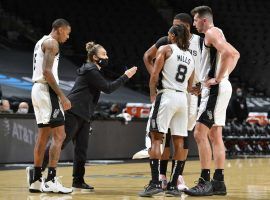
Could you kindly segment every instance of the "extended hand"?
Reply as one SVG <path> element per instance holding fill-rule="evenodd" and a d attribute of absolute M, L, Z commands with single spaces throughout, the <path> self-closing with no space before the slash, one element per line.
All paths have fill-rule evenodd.
<path fill-rule="evenodd" d="M 137 69 L 136 65 L 135 67 L 134 65 L 133 67 L 125 71 L 125 73 L 128 77 L 129 78 L 130 78 L 136 73 Z"/>

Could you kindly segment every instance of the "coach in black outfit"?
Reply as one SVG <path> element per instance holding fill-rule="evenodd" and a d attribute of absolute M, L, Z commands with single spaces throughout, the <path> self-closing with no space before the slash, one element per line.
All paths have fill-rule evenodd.
<path fill-rule="evenodd" d="M 100 72 L 100 68 L 107 66 L 108 62 L 108 58 L 106 50 L 100 45 L 93 42 L 89 42 L 86 44 L 87 58 L 87 62 L 81 66 L 77 71 L 77 77 L 74 85 L 68 96 L 68 97 L 72 104 L 72 108 L 65 113 L 65 125 L 66 137 L 64 143 L 63 141 L 62 150 L 72 139 L 74 146 L 73 177 L 73 183 L 72 185 L 73 189 L 94 189 L 84 182 L 85 166 L 87 155 L 89 133 L 90 125 L 90 121 L 100 96 L 101 91 L 105 93 L 111 93 L 117 89 L 131 78 L 136 73 L 137 67 L 133 67 L 125 71 L 123 75 L 114 81 L 112 82 L 107 81 Z M 43 166 L 47 166 L 45 162 Z"/>

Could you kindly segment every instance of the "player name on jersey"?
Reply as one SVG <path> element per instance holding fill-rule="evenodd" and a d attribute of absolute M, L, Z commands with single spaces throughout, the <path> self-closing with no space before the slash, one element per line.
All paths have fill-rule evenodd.
<path fill-rule="evenodd" d="M 181 61 L 188 64 L 189 65 L 191 61 L 189 58 L 183 55 L 177 55 L 177 61 Z"/>

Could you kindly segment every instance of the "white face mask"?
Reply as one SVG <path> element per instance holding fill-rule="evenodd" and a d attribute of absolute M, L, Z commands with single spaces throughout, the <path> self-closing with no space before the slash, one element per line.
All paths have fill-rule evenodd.
<path fill-rule="evenodd" d="M 19 108 L 17 112 L 17 113 L 22 114 L 27 114 L 28 113 L 28 109 L 26 108 Z"/>

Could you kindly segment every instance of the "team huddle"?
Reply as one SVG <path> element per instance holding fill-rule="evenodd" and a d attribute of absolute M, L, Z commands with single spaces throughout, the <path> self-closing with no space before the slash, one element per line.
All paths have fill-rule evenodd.
<path fill-rule="evenodd" d="M 225 38 L 221 29 L 214 26 L 213 21 L 213 17 L 211 8 L 204 6 L 199 6 L 190 11 L 194 18 L 193 24 L 199 33 L 203 33 L 205 35 L 204 39 L 190 32 L 192 21 L 191 17 L 185 13 L 181 13 L 175 16 L 172 27 L 168 30 L 168 36 L 160 39 L 145 54 L 144 58 L 145 64 L 150 74 L 150 80 L 149 82 L 151 103 L 153 103 L 146 130 L 146 145 L 150 159 L 151 174 L 152 178 L 145 190 L 138 194 L 143 197 L 148 197 L 165 192 L 166 196 L 180 196 L 183 192 L 189 195 L 194 196 L 227 195 L 227 191 L 224 181 L 225 148 L 222 139 L 222 128 L 225 124 L 226 115 L 226 111 L 232 92 L 232 88 L 228 79 L 229 75 L 235 67 L 240 55 L 237 50 L 228 43 Z M 183 172 L 188 151 L 188 132 L 192 131 L 195 126 L 194 135 L 198 147 L 201 165 L 201 175 L 196 186 L 189 189 L 185 184 L 182 174 Z M 174 153 L 172 157 L 172 168 L 170 177 L 168 182 L 166 176 L 168 161 L 170 157 L 170 142 L 171 138 L 174 149 Z M 210 169 L 212 154 L 210 143 L 213 149 L 213 155 L 216 168 L 212 180 L 210 180 Z M 198 95 L 200 95 L 200 100 L 198 103 Z"/>
<path fill-rule="evenodd" d="M 224 181 L 225 148 L 222 139 L 222 128 L 225 124 L 226 110 L 231 96 L 232 90 L 228 77 L 235 67 L 240 56 L 237 50 L 227 42 L 221 29 L 214 26 L 211 7 L 200 6 L 193 9 L 191 13 L 194 18 L 194 22 L 189 14 L 183 13 L 178 14 L 174 17 L 173 25 L 168 31 L 168 35 L 161 38 L 151 47 L 147 51 L 144 56 L 144 63 L 150 75 L 149 86 L 152 106 L 146 129 L 146 145 L 150 159 L 151 179 L 147 187 L 138 196 L 149 197 L 165 192 L 166 196 L 179 196 L 184 192 L 189 195 L 194 196 L 226 195 L 227 191 Z M 43 38 L 36 44 L 33 61 L 33 80 L 32 99 L 39 132 L 34 152 L 34 167 L 27 167 L 27 177 L 30 192 L 43 192 L 70 193 L 74 190 L 91 190 L 95 189 L 84 181 L 86 157 L 91 117 L 97 104 L 101 92 L 110 93 L 117 89 L 136 73 L 137 67 L 133 67 L 125 71 L 123 75 L 114 81 L 107 81 L 99 71 L 108 64 L 107 52 L 101 45 L 90 42 L 86 44 L 87 60 L 77 72 L 77 76 L 74 87 L 66 97 L 58 85 L 59 81 L 58 76 L 59 44 L 67 40 L 71 31 L 69 23 L 63 19 L 58 19 L 53 24 L 51 33 Z M 185 184 L 183 176 L 184 168 L 188 153 L 188 137 L 193 129 L 199 152 L 201 167 L 201 174 L 197 185 L 189 189 Z M 61 184 L 56 176 L 56 168 L 61 151 L 71 139 L 74 143 L 73 188 L 66 188 Z M 168 162 L 170 158 L 170 146 L 171 140 L 173 145 L 172 168 L 169 181 L 166 175 Z M 215 171 L 211 181 L 210 177 L 210 170 L 212 154 L 210 142 L 212 146 L 215 165 Z M 192 25 L 196 27 L 197 31 L 204 34 L 204 38 L 190 32 Z M 42 173 L 48 165 L 48 175 L 46 179 L 42 177 Z M 51 133 L 53 142 L 47 146 Z"/>

